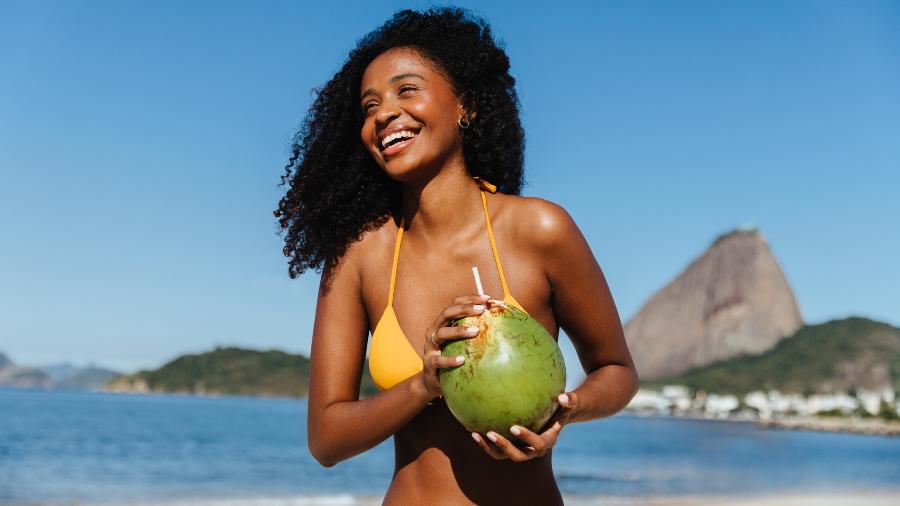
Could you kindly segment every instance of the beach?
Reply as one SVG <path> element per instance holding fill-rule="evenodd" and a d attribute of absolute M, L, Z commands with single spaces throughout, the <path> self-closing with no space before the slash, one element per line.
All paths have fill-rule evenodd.
<path fill-rule="evenodd" d="M 830 493 L 815 492 L 709 496 L 704 495 L 640 497 L 563 496 L 566 506 L 844 506 L 850 504 L 854 506 L 893 506 L 900 503 L 900 491 L 866 491 Z M 127 506 L 376 506 L 382 503 L 382 495 L 358 496 L 350 494 L 326 494 L 322 495 L 272 498 L 261 497 L 250 499 L 182 500 L 173 500 L 130 502 L 121 503 Z M 68 506 L 110 506 L 110 502 L 97 502 L 95 503 L 64 503 Z M 58 506 L 58 502 L 39 505 L 31 502 L 30 506 Z"/>
<path fill-rule="evenodd" d="M 877 492 L 861 491 L 852 493 L 844 492 L 831 494 L 810 492 L 806 493 L 796 493 L 765 495 L 746 497 L 705 497 L 699 496 L 641 499 L 635 502 L 626 502 L 617 503 L 612 500 L 606 503 L 600 502 L 595 503 L 574 501 L 565 503 L 571 505 L 586 506 L 590 504 L 600 504 L 636 506 L 686 506 L 690 505 L 705 506 L 844 506 L 850 504 L 857 506 L 891 506 L 900 504 L 900 492 Z"/>

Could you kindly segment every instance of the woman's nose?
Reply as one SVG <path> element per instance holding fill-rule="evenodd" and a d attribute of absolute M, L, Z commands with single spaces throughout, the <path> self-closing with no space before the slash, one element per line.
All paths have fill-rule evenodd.
<path fill-rule="evenodd" d="M 392 102 L 387 101 L 380 106 L 375 118 L 377 124 L 386 124 L 396 117 L 399 116 L 400 112 L 399 108 Z"/>

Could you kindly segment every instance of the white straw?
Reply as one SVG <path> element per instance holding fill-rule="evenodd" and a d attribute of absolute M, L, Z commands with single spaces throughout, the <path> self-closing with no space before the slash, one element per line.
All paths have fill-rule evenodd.
<path fill-rule="evenodd" d="M 485 295 L 482 286 L 477 266 L 473 266 L 472 268 L 472 272 L 474 277 L 477 289 L 479 295 Z"/>

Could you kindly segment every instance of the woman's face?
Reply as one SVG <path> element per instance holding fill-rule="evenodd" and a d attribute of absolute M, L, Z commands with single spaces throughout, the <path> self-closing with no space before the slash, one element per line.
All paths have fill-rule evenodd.
<path fill-rule="evenodd" d="M 394 48 L 381 54 L 370 63 L 363 74 L 360 90 L 360 107 L 365 120 L 361 130 L 361 140 L 376 161 L 391 178 L 400 181 L 410 181 L 436 172 L 454 157 L 462 158 L 462 138 L 457 121 L 464 111 L 450 84 L 431 62 L 409 48 Z"/>

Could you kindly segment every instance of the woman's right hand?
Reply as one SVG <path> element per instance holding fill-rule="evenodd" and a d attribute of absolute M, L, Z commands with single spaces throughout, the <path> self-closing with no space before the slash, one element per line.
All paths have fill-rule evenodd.
<path fill-rule="evenodd" d="M 463 317 L 480 315 L 485 309 L 485 303 L 490 297 L 486 295 L 470 295 L 456 298 L 448 307 L 443 310 L 426 332 L 426 336 L 423 352 L 423 370 L 420 377 L 429 401 L 442 395 L 438 374 L 440 368 L 447 368 L 459 366 L 464 362 L 465 357 L 461 355 L 456 357 L 442 357 L 441 352 L 442 345 L 448 340 L 468 339 L 478 335 L 478 327 L 464 327 L 446 326 L 451 322 Z"/>

